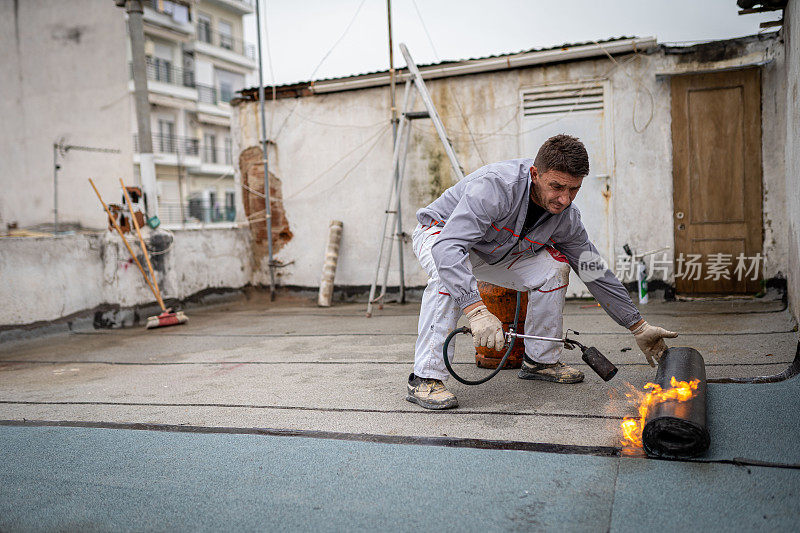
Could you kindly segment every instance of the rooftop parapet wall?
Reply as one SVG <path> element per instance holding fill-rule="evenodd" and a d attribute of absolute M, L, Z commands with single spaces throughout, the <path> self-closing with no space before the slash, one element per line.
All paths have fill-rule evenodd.
<path fill-rule="evenodd" d="M 68 235 L 55 238 L 8 237 L 0 239 L 0 293 L 0 327 L 25 325 L 56 320 L 78 313 L 90 311 L 105 304 L 122 307 L 131 307 L 156 301 L 117 234 L 105 233 Z M 162 256 L 152 256 L 163 297 L 182 299 L 209 288 L 239 288 L 249 284 L 252 274 L 249 258 L 249 235 L 245 229 L 179 230 L 174 232 L 174 242 Z M 138 253 L 139 247 L 134 241 L 131 246 Z"/>

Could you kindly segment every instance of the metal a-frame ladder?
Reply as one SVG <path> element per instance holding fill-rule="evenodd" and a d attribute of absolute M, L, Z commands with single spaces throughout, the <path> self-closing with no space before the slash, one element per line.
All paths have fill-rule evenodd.
<path fill-rule="evenodd" d="M 398 246 L 400 301 L 405 303 L 404 265 L 402 244 L 405 236 L 402 229 L 402 209 L 401 198 L 410 138 L 410 124 L 412 120 L 431 118 L 457 179 L 462 179 L 464 174 L 424 81 L 405 44 L 401 42 L 399 46 L 406 61 L 409 73 L 404 90 L 404 109 L 401 117 L 393 152 L 392 175 L 384 218 L 379 237 L 377 262 L 373 281 L 371 285 L 366 314 L 367 318 L 372 315 L 373 304 L 377 303 L 381 310 L 386 295 L 393 243 L 397 240 Z M 418 92 L 427 111 L 412 111 Z M 380 292 L 376 297 L 376 293 L 381 274 L 383 274 Z M 417 91 L 412 92 L 412 81 Z M 388 253 L 384 251 L 388 240 Z"/>

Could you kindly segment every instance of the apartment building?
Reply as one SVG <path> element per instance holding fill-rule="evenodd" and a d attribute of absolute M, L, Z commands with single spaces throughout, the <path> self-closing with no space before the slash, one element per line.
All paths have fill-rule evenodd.
<path fill-rule="evenodd" d="M 246 84 L 257 67 L 254 45 L 244 42 L 242 17 L 254 12 L 253 0 L 147 0 L 144 4 L 144 25 L 149 97 L 151 105 L 151 127 L 159 200 L 159 216 L 166 225 L 233 222 L 236 216 L 235 209 L 234 165 L 230 130 L 231 110 L 229 102 Z M 135 166 L 139 163 L 139 147 L 133 103 L 131 99 Z M 128 84 L 133 88 L 132 78 Z"/>

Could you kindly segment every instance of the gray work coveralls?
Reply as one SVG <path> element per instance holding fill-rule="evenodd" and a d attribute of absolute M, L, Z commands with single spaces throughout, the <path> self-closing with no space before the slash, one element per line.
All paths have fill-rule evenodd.
<path fill-rule="evenodd" d="M 530 196 L 532 159 L 525 158 L 494 163 L 478 169 L 447 190 L 436 200 L 416 213 L 419 224 L 414 231 L 412 240 L 414 252 L 429 278 L 422 300 L 415 353 L 414 374 L 424 378 L 447 379 L 449 375 L 444 364 L 442 351 L 445 338 L 455 326 L 464 308 L 481 300 L 476 278 L 498 285 L 529 292 L 525 334 L 563 338 L 563 308 L 570 267 L 578 273 L 592 272 L 589 276 L 580 275 L 587 287 L 610 317 L 622 326 L 629 327 L 640 320 L 641 316 L 621 282 L 599 260 L 599 253 L 588 237 L 577 208 L 572 204 L 558 215 L 546 213 L 526 235 L 521 235 Z M 525 355 L 537 362 L 552 363 L 560 359 L 562 344 L 525 339 Z"/>

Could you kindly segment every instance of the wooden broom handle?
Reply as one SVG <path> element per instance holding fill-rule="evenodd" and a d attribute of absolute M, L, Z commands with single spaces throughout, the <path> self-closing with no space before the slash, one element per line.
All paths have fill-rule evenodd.
<path fill-rule="evenodd" d="M 110 220 L 122 239 L 125 245 L 141 272 L 146 282 L 155 296 L 159 298 L 153 286 L 145 272 L 142 266 L 113 216 L 101 196 L 91 178 L 89 178 L 89 182 L 97 195 L 107 214 Z"/>
<path fill-rule="evenodd" d="M 139 226 L 133 211 L 133 205 L 123 180 L 119 179 L 128 206 L 132 221 L 138 237 L 142 251 L 146 261 L 152 282 L 155 287 L 157 300 L 163 312 L 166 312 L 166 308 L 163 301 L 158 284 L 145 243 L 141 234 Z"/>

